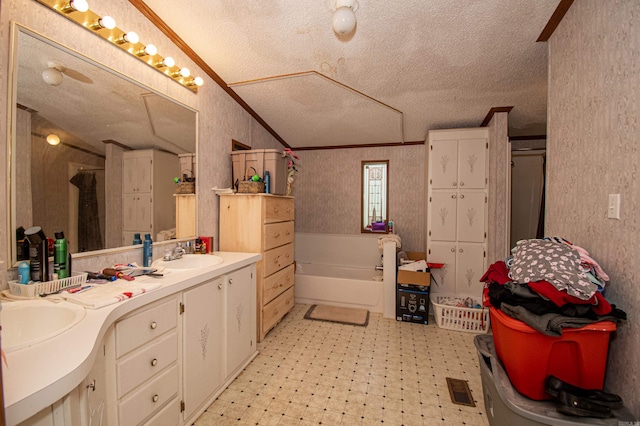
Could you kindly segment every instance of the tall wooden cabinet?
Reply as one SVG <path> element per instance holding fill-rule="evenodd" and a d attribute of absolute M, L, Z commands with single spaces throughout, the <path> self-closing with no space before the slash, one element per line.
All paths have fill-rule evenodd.
<path fill-rule="evenodd" d="M 427 255 L 430 262 L 445 263 L 443 269 L 431 271 L 438 285 L 432 288 L 432 292 L 481 296 L 482 286 L 479 281 L 486 268 L 487 235 L 488 223 L 488 182 L 489 136 L 488 129 L 482 128 L 439 130 L 429 132 L 428 156 L 427 233 Z"/>
<path fill-rule="evenodd" d="M 176 155 L 161 151 L 148 149 L 128 151 L 123 154 L 123 226 L 122 245 L 128 245 L 132 244 L 134 233 L 140 233 L 142 238 L 149 232 L 154 240 L 158 232 L 176 227 L 175 202 L 173 195 L 175 187 L 172 177 L 179 175 L 180 171 L 179 161 Z"/>
<path fill-rule="evenodd" d="M 219 247 L 221 251 L 262 253 L 263 259 L 257 263 L 257 338 L 259 343 L 264 337 L 294 306 L 294 251 L 293 247 L 294 233 L 294 198 L 267 194 L 221 194 L 220 199 L 220 218 Z"/>

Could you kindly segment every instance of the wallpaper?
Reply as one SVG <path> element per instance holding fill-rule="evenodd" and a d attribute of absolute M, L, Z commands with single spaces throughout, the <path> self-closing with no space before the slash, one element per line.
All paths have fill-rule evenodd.
<path fill-rule="evenodd" d="M 424 145 L 407 145 L 401 146 L 370 148 L 338 149 L 303 151 L 297 152 L 301 159 L 300 172 L 295 175 L 293 194 L 296 198 L 296 232 L 335 234 L 360 234 L 361 190 L 361 161 L 389 160 L 389 218 L 394 221 L 396 232 L 401 238 L 403 250 L 416 251 L 424 251 L 424 158 Z"/>
<path fill-rule="evenodd" d="M 495 113 L 488 126 L 490 143 L 489 156 L 489 202 L 488 209 L 489 219 L 487 244 L 488 242 L 487 264 L 503 259 L 509 252 L 509 235 L 510 199 L 509 195 L 510 183 L 509 152 L 511 148 L 508 139 L 508 112 Z"/>
<path fill-rule="evenodd" d="M 638 167 L 640 160 L 640 145 L 638 141 L 638 119 L 640 112 L 640 1 L 625 1 L 582 0 L 574 3 L 549 42 L 548 162 L 546 225 L 547 235 L 560 235 L 587 250 L 611 278 L 605 296 L 628 314 L 628 318 L 612 336 L 607 369 L 605 387 L 622 396 L 626 405 L 636 418 L 640 418 L 640 400 L 637 396 L 640 385 L 640 314 L 640 265 L 638 261 L 640 226 L 640 179 Z M 621 209 L 620 220 L 607 219 L 608 194 L 621 194 Z"/>

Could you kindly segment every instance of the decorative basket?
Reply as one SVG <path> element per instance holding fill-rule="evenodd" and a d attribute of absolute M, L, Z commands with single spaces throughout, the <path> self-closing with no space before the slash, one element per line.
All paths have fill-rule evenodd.
<path fill-rule="evenodd" d="M 488 332 L 490 325 L 489 308 L 470 308 L 447 305 L 446 302 L 464 302 L 468 297 L 457 295 L 431 293 L 430 298 L 431 302 L 434 306 L 436 323 L 440 328 L 466 332 L 483 334 Z"/>
<path fill-rule="evenodd" d="M 182 177 L 181 181 L 177 185 L 174 194 L 195 194 L 195 177 L 192 176 L 188 176 L 186 172 L 192 175 L 191 170 L 182 170 Z"/>
<path fill-rule="evenodd" d="M 254 181 L 250 180 L 249 169 L 253 169 L 255 175 L 257 173 L 254 167 L 248 167 L 245 173 L 245 180 L 238 182 L 238 193 L 264 193 L 265 187 L 263 181 Z"/>
<path fill-rule="evenodd" d="M 37 298 L 41 294 L 51 294 L 65 289 L 66 288 L 82 285 L 86 283 L 87 276 L 87 272 L 81 272 L 79 273 L 74 273 L 69 277 L 67 278 L 44 282 L 38 282 L 27 284 L 21 284 L 16 281 L 9 281 L 9 287 L 12 295 L 31 298 Z"/>

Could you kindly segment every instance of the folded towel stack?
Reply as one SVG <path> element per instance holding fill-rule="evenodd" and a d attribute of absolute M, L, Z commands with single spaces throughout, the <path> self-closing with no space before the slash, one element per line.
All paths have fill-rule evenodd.
<path fill-rule="evenodd" d="M 161 287 L 162 283 L 136 281 L 134 282 L 126 281 L 122 283 L 115 282 L 97 286 L 86 291 L 73 294 L 65 292 L 60 293 L 59 296 L 71 302 L 79 304 L 89 309 L 96 309 L 126 300 L 144 293 L 149 292 Z"/>

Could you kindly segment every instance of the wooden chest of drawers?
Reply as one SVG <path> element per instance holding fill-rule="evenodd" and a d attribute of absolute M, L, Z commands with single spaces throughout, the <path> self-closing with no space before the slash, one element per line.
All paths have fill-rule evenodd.
<path fill-rule="evenodd" d="M 219 247 L 220 251 L 242 252 L 261 252 L 264 258 L 257 263 L 257 339 L 259 343 L 269 331 L 294 307 L 294 252 L 293 248 L 294 232 L 294 198 L 267 194 L 222 194 L 220 198 L 220 220 Z"/>

